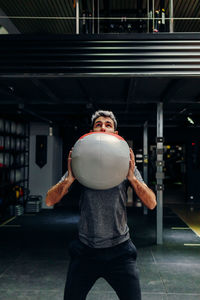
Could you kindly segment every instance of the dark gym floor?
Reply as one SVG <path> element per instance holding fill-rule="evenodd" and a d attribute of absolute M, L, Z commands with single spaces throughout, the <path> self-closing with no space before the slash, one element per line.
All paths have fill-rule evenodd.
<path fill-rule="evenodd" d="M 29 214 L 15 218 L 6 224 L 0 226 L 0 300 L 62 300 L 67 268 L 69 263 L 69 258 L 67 250 L 68 243 L 72 240 L 77 237 L 77 223 L 79 219 L 78 211 L 59 207 L 57 209 L 51 210 L 43 210 L 39 213 L 33 215 Z M 148 216 L 143 216 L 141 208 L 134 209 L 128 208 L 128 222 L 130 229 L 132 239 L 138 249 L 138 266 L 140 274 L 143 300 L 195 300 L 200 299 L 200 238 L 168 208 L 164 208 L 164 244 L 159 246 L 155 244 L 156 230 L 156 214 L 151 212 Z M 115 293 L 103 279 L 99 279 L 94 285 L 87 298 L 89 300 L 111 300 L 118 299 Z"/>

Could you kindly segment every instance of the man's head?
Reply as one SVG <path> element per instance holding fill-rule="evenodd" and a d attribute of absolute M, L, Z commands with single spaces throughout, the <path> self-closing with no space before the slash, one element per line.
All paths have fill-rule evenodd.
<path fill-rule="evenodd" d="M 116 131 L 117 127 L 117 122 L 113 112 L 109 111 L 98 110 L 92 115 L 91 120 L 91 124 L 92 130 L 90 131 L 97 132 L 107 132 L 114 133 L 118 134 L 118 131 Z"/>

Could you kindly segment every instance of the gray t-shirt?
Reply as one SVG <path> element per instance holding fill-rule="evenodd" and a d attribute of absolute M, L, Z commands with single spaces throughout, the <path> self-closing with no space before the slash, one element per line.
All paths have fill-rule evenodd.
<path fill-rule="evenodd" d="M 80 240 L 85 244 L 91 247 L 96 248 L 105 248 L 114 246 L 119 244 L 129 239 L 129 229 L 127 223 L 126 203 L 127 201 L 127 191 L 130 184 L 127 179 L 121 183 L 117 186 L 106 190 L 96 190 L 92 189 L 82 186 L 82 190 L 80 200 L 80 210 L 79 235 Z M 135 168 L 135 176 L 139 181 L 144 182 L 137 168 Z M 67 172 L 62 178 L 61 181 L 67 176 Z"/>

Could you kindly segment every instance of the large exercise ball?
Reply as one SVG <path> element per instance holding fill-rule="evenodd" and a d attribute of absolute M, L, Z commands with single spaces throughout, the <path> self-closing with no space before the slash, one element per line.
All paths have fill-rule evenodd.
<path fill-rule="evenodd" d="M 72 155 L 72 170 L 74 175 L 81 184 L 92 189 L 98 189 L 102 190 L 111 188 L 121 183 L 126 177 L 128 173 L 129 168 L 130 152 L 129 147 L 127 143 L 123 138 L 116 134 L 100 132 L 93 132 L 82 136 L 75 144 L 73 148 Z"/>

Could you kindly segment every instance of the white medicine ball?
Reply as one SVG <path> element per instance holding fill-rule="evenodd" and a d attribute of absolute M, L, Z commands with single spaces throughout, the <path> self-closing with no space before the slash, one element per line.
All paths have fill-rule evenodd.
<path fill-rule="evenodd" d="M 97 132 L 93 132 L 82 136 L 75 144 L 72 153 L 72 170 L 74 175 L 79 182 L 83 185 L 92 189 L 97 189 L 102 190 L 111 188 L 121 183 L 126 177 L 128 173 L 129 168 L 130 152 L 129 147 L 127 143 L 123 138 L 116 134 L 111 133 Z"/>

